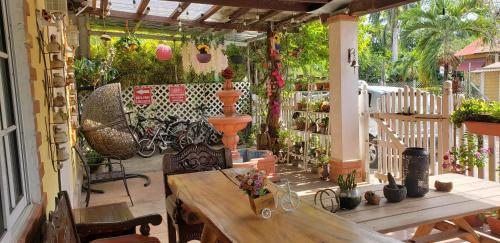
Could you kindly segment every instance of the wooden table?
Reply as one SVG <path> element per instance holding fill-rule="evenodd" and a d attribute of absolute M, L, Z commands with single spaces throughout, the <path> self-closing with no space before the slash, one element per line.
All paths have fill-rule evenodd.
<path fill-rule="evenodd" d="M 472 177 L 456 174 L 445 174 L 437 176 L 430 177 L 430 191 L 424 197 L 418 198 L 408 198 L 399 203 L 388 203 L 384 197 L 378 206 L 368 205 L 364 202 L 354 210 L 337 212 L 338 215 L 376 231 L 383 233 L 391 232 L 412 227 L 418 227 L 415 233 L 414 240 L 421 241 L 433 240 L 458 237 L 473 242 L 477 242 L 480 238 L 478 235 L 463 218 L 464 216 L 476 214 L 484 211 L 500 209 L 500 183 L 491 182 Z M 449 181 L 453 181 L 453 189 L 450 193 L 444 192 L 439 192 L 434 190 L 434 180 L 439 180 L 444 182 Z M 383 197 L 383 185 L 370 185 L 372 186 L 360 187 L 360 191 L 372 190 Z M 441 230 L 440 234 L 429 235 L 433 228 Z"/>
<path fill-rule="evenodd" d="M 400 242 L 398 241 L 334 215 L 306 203 L 301 204 L 296 211 L 286 213 L 280 210 L 273 211 L 272 218 L 267 220 L 255 215 L 251 209 L 247 196 L 239 189 L 235 182 L 234 177 L 238 171 L 236 168 L 222 171 L 212 171 L 169 176 L 168 182 L 174 194 L 192 209 L 203 215 L 205 225 L 202 237 L 202 242 L 214 242 L 218 240 L 222 242 L 341 242 Z"/>

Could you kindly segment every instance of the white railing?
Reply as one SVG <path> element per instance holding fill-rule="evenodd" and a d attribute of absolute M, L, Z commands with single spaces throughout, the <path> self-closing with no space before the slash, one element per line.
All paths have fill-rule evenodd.
<path fill-rule="evenodd" d="M 452 82 L 448 81 L 443 84 L 443 96 L 438 96 L 412 88 L 406 87 L 396 92 L 388 93 L 379 98 L 377 104 L 378 112 L 373 115 L 378 125 L 378 136 L 377 140 L 378 150 L 378 168 L 374 175 L 381 180 L 386 180 L 386 176 L 389 172 L 400 178 L 402 169 L 401 153 L 408 147 L 422 147 L 428 151 L 430 156 L 430 174 L 434 175 L 444 173 L 442 165 L 444 154 L 454 146 L 459 146 L 462 142 L 463 135 L 466 130 L 465 126 L 458 128 L 451 124 L 449 118 L 455 107 L 459 105 L 462 98 L 457 99 L 454 103 L 454 96 L 451 91 Z M 499 137 L 482 136 L 484 141 L 483 146 L 488 146 L 492 152 L 489 157 L 487 164 L 484 168 L 476 169 L 469 175 L 498 182 L 498 174 L 496 170 L 499 164 L 498 160 L 500 151 Z"/>

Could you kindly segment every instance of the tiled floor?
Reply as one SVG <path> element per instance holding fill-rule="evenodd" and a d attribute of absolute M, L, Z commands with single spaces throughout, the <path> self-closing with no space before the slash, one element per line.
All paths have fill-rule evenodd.
<path fill-rule="evenodd" d="M 129 205 L 134 216 L 144 215 L 154 213 L 162 214 L 163 220 L 161 225 L 151 228 L 151 235 L 157 237 L 163 242 L 168 242 L 167 238 L 166 214 L 164 204 L 164 194 L 162 170 L 162 155 L 157 155 L 149 159 L 138 158 L 134 158 L 124 162 L 127 172 L 137 172 L 144 173 L 151 178 L 151 185 L 147 187 L 143 187 L 143 179 L 129 179 L 128 183 L 135 206 L 131 206 L 122 181 L 119 181 L 94 185 L 95 188 L 105 190 L 104 194 L 91 194 L 90 206 L 119 202 L 127 202 Z M 321 188 L 336 186 L 333 183 L 319 180 L 317 175 L 299 170 L 294 166 L 280 165 L 278 168 L 280 178 L 289 180 L 293 190 L 299 193 L 300 196 L 307 201 L 312 201 L 315 193 Z M 394 232 L 387 235 L 402 240 L 410 238 L 415 229 L 408 229 L 402 231 Z M 451 240 L 445 242 L 464 242 L 460 240 Z"/>

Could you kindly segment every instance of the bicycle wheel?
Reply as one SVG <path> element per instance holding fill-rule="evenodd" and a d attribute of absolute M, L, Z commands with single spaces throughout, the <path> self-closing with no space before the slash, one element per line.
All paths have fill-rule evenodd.
<path fill-rule="evenodd" d="M 197 144 L 200 143 L 207 143 L 210 137 L 210 129 L 204 124 L 199 122 L 190 123 L 187 129 L 187 137 L 191 143 Z"/>
<path fill-rule="evenodd" d="M 180 133 L 181 132 L 186 131 L 188 127 L 191 124 L 187 121 L 177 121 L 173 123 L 167 128 L 167 136 L 174 136 Z"/>
<path fill-rule="evenodd" d="M 156 145 L 151 139 L 145 138 L 147 139 L 141 139 L 139 142 L 139 149 L 137 153 L 138 154 L 142 157 L 144 158 L 148 158 L 152 156 L 156 151 Z"/>
<path fill-rule="evenodd" d="M 286 192 L 281 192 L 281 195 L 279 195 L 280 205 L 283 210 L 288 212 L 291 211 L 295 210 L 299 206 L 300 202 L 300 199 L 297 193 L 295 192 L 290 192 L 289 194 Z"/>

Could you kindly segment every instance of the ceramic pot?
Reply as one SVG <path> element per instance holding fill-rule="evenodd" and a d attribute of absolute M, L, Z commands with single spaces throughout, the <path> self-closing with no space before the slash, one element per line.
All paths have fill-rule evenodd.
<path fill-rule="evenodd" d="M 405 199 L 407 194 L 407 190 L 405 186 L 401 185 L 397 185 L 398 188 L 397 189 L 391 188 L 389 185 L 385 185 L 383 189 L 384 196 L 388 199 L 386 200 L 393 203 L 399 202 Z"/>
<path fill-rule="evenodd" d="M 201 63 L 208 63 L 211 59 L 211 54 L 199 53 L 201 54 L 197 54 L 197 60 Z"/>
<path fill-rule="evenodd" d="M 341 190 L 338 195 L 338 201 L 340 208 L 350 210 L 356 208 L 361 202 L 361 196 L 357 188 L 353 188 L 355 189 L 345 191 Z"/>
<path fill-rule="evenodd" d="M 500 235 L 500 219 L 492 217 L 488 217 L 487 220 L 487 222 L 489 226 L 492 233 L 496 235 Z"/>

